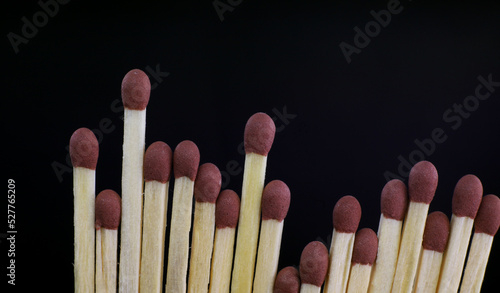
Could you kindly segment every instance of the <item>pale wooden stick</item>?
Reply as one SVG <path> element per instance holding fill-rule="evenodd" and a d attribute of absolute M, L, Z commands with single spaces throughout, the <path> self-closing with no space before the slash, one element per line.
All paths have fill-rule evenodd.
<path fill-rule="evenodd" d="M 96 232 L 96 293 L 115 293 L 117 288 L 117 264 L 118 230 L 102 228 Z"/>

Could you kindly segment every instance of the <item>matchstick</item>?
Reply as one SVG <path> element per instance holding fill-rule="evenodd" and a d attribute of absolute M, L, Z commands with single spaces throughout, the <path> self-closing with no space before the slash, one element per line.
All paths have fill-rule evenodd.
<path fill-rule="evenodd" d="M 252 287 L 256 258 L 260 219 L 262 191 L 263 191 L 268 152 L 269 152 L 273 142 L 276 128 L 273 121 L 266 113 L 256 113 L 250 117 L 246 124 L 244 136 L 245 161 L 241 200 L 241 205 L 236 242 L 236 247 L 234 259 L 234 266 L 232 274 L 231 292 L 238 293 L 251 293 Z"/>
<path fill-rule="evenodd" d="M 277 275 L 275 281 L 273 293 L 299 293 L 301 284 L 298 270 L 294 266 L 289 266 L 280 270 Z"/>
<path fill-rule="evenodd" d="M 378 250 L 375 263 L 372 268 L 372 273 L 368 292 L 373 293 L 390 293 L 395 272 L 400 244 L 403 221 L 408 205 L 408 200 L 407 189 L 405 185 L 401 180 L 394 179 L 386 183 L 381 193 L 381 213 L 378 230 Z"/>
<path fill-rule="evenodd" d="M 216 230 L 215 235 L 212 262 L 211 266 L 210 287 L 209 293 L 229 293 L 230 287 L 231 271 L 233 260 L 233 256 L 236 228 L 238 221 L 240 204 L 240 200 L 237 194 L 231 190 L 224 190 L 219 195 L 216 202 L 215 219 Z"/>
<path fill-rule="evenodd" d="M 476 176 L 468 174 L 464 176 L 457 182 L 452 199 L 452 215 L 450 223 L 450 231 L 449 240 L 444 252 L 441 270 L 437 292 L 441 293 L 458 291 L 471 235 L 473 224 L 483 196 L 483 188 L 480 180 Z"/>
<path fill-rule="evenodd" d="M 144 202 L 143 225 L 140 284 L 140 292 L 161 292 L 163 285 L 164 251 L 167 220 L 168 195 L 170 174 L 172 166 L 172 152 L 170 147 L 164 142 L 158 141 L 151 144 L 147 149 L 144 156 L 144 177 L 145 183 Z"/>
<path fill-rule="evenodd" d="M 290 191 L 288 187 L 283 181 L 277 180 L 273 180 L 267 184 L 263 191 L 262 200 L 262 217 L 255 275 L 253 289 L 253 293 L 269 293 L 273 291 L 278 265 L 281 243 L 284 221 L 288 211 L 290 203 Z"/>
<path fill-rule="evenodd" d="M 95 218 L 96 240 L 96 271 L 95 275 L 96 285 L 96 293 L 116 293 L 117 289 L 116 284 L 117 277 L 118 227 L 120 223 L 121 213 L 121 198 L 114 190 L 106 189 L 99 193 L 95 201 Z"/>
<path fill-rule="evenodd" d="M 329 257 L 329 267 L 328 274 L 325 281 L 325 286 L 323 292 L 328 293 L 341 293 L 346 292 L 347 285 L 351 263 L 352 252 L 355 238 L 355 234 L 361 218 L 361 207 L 357 199 L 352 196 L 344 196 L 337 201 L 333 210 L 333 231 Z"/>
<path fill-rule="evenodd" d="M 70 156 L 73 167 L 74 218 L 74 246 L 75 251 L 74 264 L 74 272 L 75 292 L 94 292 L 95 240 L 95 172 L 98 156 L 99 148 L 97 140 L 92 131 L 86 128 L 78 128 L 72 135 L 70 139 Z"/>
<path fill-rule="evenodd" d="M 186 140 L 177 145 L 174 151 L 173 158 L 174 184 L 169 244 L 166 283 L 165 288 L 165 292 L 186 292 L 187 286 L 188 261 L 189 253 L 189 237 L 191 227 L 192 207 L 192 202 L 194 191 L 194 184 L 199 165 L 200 157 L 198 148 L 194 142 Z"/>
<path fill-rule="evenodd" d="M 122 214 L 120 240 L 119 293 L 139 292 L 139 282 L 141 247 L 142 210 L 143 178 L 143 160 L 145 148 L 146 109 L 149 99 L 151 86 L 148 76 L 141 70 L 135 69 L 128 72 L 123 79 L 121 87 L 122 99 L 124 107 L 124 126 L 123 149 L 122 172 Z"/>
<path fill-rule="evenodd" d="M 490 194 L 483 198 L 474 223 L 474 233 L 465 270 L 460 289 L 460 292 L 467 293 L 479 293 L 481 289 L 490 252 L 492 248 L 493 239 L 499 228 L 500 224 L 500 200 L 496 195 Z"/>
<path fill-rule="evenodd" d="M 318 293 L 321 291 L 321 287 L 325 279 L 328 268 L 328 251 L 326 247 L 322 242 L 316 241 L 312 241 L 303 249 L 300 260 L 299 271 L 301 282 L 300 293 Z"/>
<path fill-rule="evenodd" d="M 378 241 L 376 233 L 371 228 L 364 228 L 356 232 L 351 263 L 351 267 L 347 289 L 347 293 L 364 293 L 368 292 L 372 267 L 377 255 Z"/>
<path fill-rule="evenodd" d="M 419 293 L 436 292 L 437 288 L 444 250 L 448 241 L 450 226 L 448 218 L 444 213 L 437 211 L 436 212 L 430 213 L 427 218 L 423 236 L 422 249 L 416 280 L 415 293 Z"/>
<path fill-rule="evenodd" d="M 408 190 L 410 201 L 404 223 L 397 264 L 392 288 L 392 292 L 397 293 L 409 293 L 412 291 L 418 265 L 424 230 L 430 203 L 434 196 L 437 187 L 438 177 L 437 171 L 433 164 L 427 161 L 421 161 L 414 165 L 411 170 L 409 176 Z"/>
<path fill-rule="evenodd" d="M 204 293 L 208 292 L 210 276 L 210 266 L 213 249 L 216 212 L 216 201 L 220 191 L 221 185 L 221 174 L 218 168 L 214 164 L 206 163 L 199 167 L 194 186 L 195 207 L 191 245 L 191 252 L 188 283 L 188 292 L 193 293 Z"/>

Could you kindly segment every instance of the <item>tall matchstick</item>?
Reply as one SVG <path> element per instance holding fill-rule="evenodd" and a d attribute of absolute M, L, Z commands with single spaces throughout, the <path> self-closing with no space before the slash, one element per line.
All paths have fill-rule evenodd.
<path fill-rule="evenodd" d="M 299 273 L 296 268 L 292 266 L 288 266 L 280 270 L 277 275 L 275 281 L 273 293 L 299 293 L 301 284 Z"/>
<path fill-rule="evenodd" d="M 145 147 L 146 107 L 149 101 L 151 85 L 148 77 L 142 70 L 134 69 L 127 73 L 123 79 L 121 89 L 123 105 L 124 105 L 124 127 L 123 150 L 122 173 L 122 209 L 120 257 L 119 276 L 119 293 L 139 292 L 140 257 L 141 253 L 142 203 L 143 185 L 143 162 Z"/>
<path fill-rule="evenodd" d="M 351 267 L 347 289 L 347 293 L 364 293 L 368 292 L 372 267 L 377 255 L 378 241 L 376 233 L 371 228 L 363 228 L 356 232 L 351 262 Z"/>
<path fill-rule="evenodd" d="M 165 238 L 167 222 L 167 216 L 169 181 L 172 165 L 172 152 L 170 147 L 164 142 L 158 141 L 153 143 L 147 148 L 144 158 L 144 178 L 145 182 L 144 203 L 142 244 L 140 288 L 140 292 L 161 292 L 163 285 L 164 251 Z"/>
<path fill-rule="evenodd" d="M 445 249 L 443 259 L 437 292 L 441 293 L 450 292 L 458 292 L 461 277 L 473 226 L 474 221 L 482 199 L 483 189 L 481 182 L 476 176 L 468 174 L 464 176 L 457 182 L 452 199 L 452 215 L 450 223 L 450 231 L 449 240 Z"/>
<path fill-rule="evenodd" d="M 369 293 L 390 293 L 395 272 L 400 244 L 403 221 L 408 205 L 408 200 L 407 189 L 405 185 L 401 180 L 394 179 L 386 183 L 381 193 L 381 213 L 378 230 L 378 250 L 375 263 L 372 268 L 372 275 L 370 280 Z"/>
<path fill-rule="evenodd" d="M 410 201 L 405 219 L 395 275 L 392 288 L 392 292 L 397 293 L 409 293 L 412 291 L 417 270 L 421 249 L 422 239 L 430 203 L 434 196 L 437 187 L 438 179 L 437 171 L 433 164 L 427 161 L 421 161 L 414 165 L 410 171 L 408 187 Z"/>
<path fill-rule="evenodd" d="M 267 184 L 263 191 L 262 200 L 262 218 L 258 248 L 257 261 L 254 280 L 253 293 L 267 293 L 272 292 L 277 272 L 281 243 L 284 221 L 288 211 L 290 203 L 290 191 L 288 187 L 283 181 L 277 180 L 273 180 Z"/>
<path fill-rule="evenodd" d="M 178 144 L 174 151 L 173 160 L 173 166 L 175 180 L 174 184 L 172 208 L 171 223 L 167 263 L 167 274 L 166 279 L 165 292 L 186 292 L 187 286 L 187 281 L 189 250 L 189 237 L 191 227 L 192 207 L 192 203 L 194 192 L 194 185 L 199 165 L 200 155 L 198 148 L 194 142 L 186 140 Z"/>
<path fill-rule="evenodd" d="M 241 201 L 241 205 L 236 242 L 236 247 L 234 259 L 234 266 L 232 276 L 231 292 L 236 293 L 250 293 L 252 289 L 259 231 L 262 192 L 264 187 L 264 183 L 268 152 L 269 152 L 273 142 L 276 128 L 272 119 L 266 113 L 256 113 L 250 117 L 246 125 L 244 134 L 245 160 Z"/>
<path fill-rule="evenodd" d="M 92 131 L 86 128 L 78 128 L 72 135 L 70 139 L 70 156 L 73 167 L 74 218 L 74 239 L 75 251 L 74 266 L 75 292 L 94 292 L 95 238 L 95 172 L 98 156 L 99 149 L 98 142 Z"/>
<path fill-rule="evenodd" d="M 210 266 L 213 249 L 216 215 L 216 203 L 221 187 L 221 174 L 218 168 L 212 163 L 205 163 L 199 167 L 194 186 L 195 207 L 191 245 L 191 252 L 188 283 L 188 292 L 193 293 L 204 293 L 208 292 L 210 276 Z"/>
<path fill-rule="evenodd" d="M 117 288 L 116 283 L 117 277 L 118 227 L 120 223 L 121 213 L 121 198 L 114 190 L 107 189 L 100 192 L 97 197 L 95 203 L 95 214 L 96 244 L 96 272 L 95 276 L 96 282 L 96 293 L 116 293 Z"/>
<path fill-rule="evenodd" d="M 357 199 L 352 196 L 345 196 L 337 201 L 333 210 L 333 228 L 332 241 L 330 249 L 328 274 L 325 281 L 324 293 L 341 293 L 346 292 L 347 285 L 351 263 L 352 252 L 356 233 L 361 217 L 361 207 Z"/>
<path fill-rule="evenodd" d="M 460 292 L 467 293 L 479 293 L 481 289 L 490 252 L 492 248 L 493 239 L 499 228 L 500 224 L 500 200 L 496 195 L 490 194 L 483 198 L 474 223 L 474 233 L 465 270 L 460 289 Z"/>
<path fill-rule="evenodd" d="M 299 271 L 301 282 L 300 293 L 318 293 L 321 291 L 321 287 L 325 279 L 328 268 L 328 251 L 326 247 L 322 242 L 316 241 L 312 241 L 303 249 L 300 260 Z"/>

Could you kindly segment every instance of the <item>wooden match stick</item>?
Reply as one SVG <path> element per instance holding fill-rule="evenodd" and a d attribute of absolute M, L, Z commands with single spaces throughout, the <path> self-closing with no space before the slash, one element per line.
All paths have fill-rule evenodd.
<path fill-rule="evenodd" d="M 465 270 L 460 289 L 460 292 L 467 293 L 479 293 L 481 289 L 490 252 L 492 248 L 493 239 L 499 228 L 500 224 L 500 200 L 496 195 L 490 194 L 483 198 L 474 223 L 474 233 Z"/>
<path fill-rule="evenodd" d="M 321 291 L 321 287 L 325 279 L 328 268 L 328 251 L 326 247 L 322 242 L 316 241 L 312 241 L 303 249 L 300 260 L 299 269 L 301 282 L 300 293 L 318 293 Z"/>
<path fill-rule="evenodd" d="M 264 183 L 267 160 L 267 156 L 273 142 L 276 128 L 272 119 L 266 113 L 256 113 L 250 117 L 245 127 L 244 140 L 244 145 L 246 153 L 243 180 L 241 204 L 236 242 L 236 246 L 232 276 L 231 292 L 238 293 L 251 293 L 252 287 L 256 257 L 259 232 L 262 194 Z"/>
<path fill-rule="evenodd" d="M 450 226 L 448 218 L 444 213 L 438 211 L 430 213 L 427 218 L 423 236 L 422 249 L 416 280 L 416 284 L 414 292 L 419 293 L 436 292 L 437 288 L 444 250 L 448 241 Z"/>
<path fill-rule="evenodd" d="M 117 289 L 116 282 L 117 278 L 118 228 L 121 216 L 121 198 L 114 190 L 106 189 L 99 193 L 95 201 L 95 218 L 96 240 L 96 272 L 95 276 L 96 282 L 96 293 L 116 293 Z"/>
<path fill-rule="evenodd" d="M 238 221 L 240 204 L 240 200 L 237 194 L 231 190 L 224 190 L 219 195 L 216 203 L 215 220 L 216 229 L 215 236 L 211 268 L 210 285 L 209 293 L 229 293 L 230 287 L 231 271 L 233 260 L 233 256 L 236 228 Z"/>
<path fill-rule="evenodd" d="M 95 172 L 98 156 L 99 148 L 97 140 L 92 131 L 86 128 L 78 128 L 72 135 L 70 139 L 70 156 L 73 167 L 74 218 L 74 242 L 75 248 L 74 268 L 75 292 L 94 292 L 95 240 Z"/>
<path fill-rule="evenodd" d="M 371 228 L 362 228 L 356 234 L 354 243 L 351 263 L 351 267 L 347 289 L 347 293 L 364 293 L 368 292 L 372 267 L 373 264 L 377 256 L 378 242 L 376 233 Z"/>
<path fill-rule="evenodd" d="M 299 293 L 301 284 L 298 270 L 294 266 L 289 266 L 280 270 L 277 275 L 275 280 L 274 289 L 273 293 Z"/>
<path fill-rule="evenodd" d="M 164 142 L 158 141 L 151 144 L 147 149 L 144 156 L 144 174 L 145 186 L 144 201 L 143 224 L 141 267 L 140 288 L 140 292 L 161 292 L 163 285 L 164 251 L 165 238 L 167 222 L 167 216 L 169 181 L 172 165 L 172 152 L 170 147 Z"/>
<path fill-rule="evenodd" d="M 443 293 L 448 292 L 457 292 L 459 287 L 472 230 L 474 221 L 482 199 L 483 189 L 481 182 L 475 175 L 464 175 L 457 183 L 452 200 L 452 215 L 451 219 L 449 240 L 443 255 L 443 259 L 437 292 Z"/>
<path fill-rule="evenodd" d="M 198 148 L 194 142 L 186 140 L 177 145 L 174 151 L 173 160 L 173 166 L 175 180 L 174 184 L 171 223 L 169 242 L 168 259 L 165 292 L 186 292 L 187 286 L 188 261 L 189 253 L 189 237 L 191 227 L 192 207 L 192 202 L 194 191 L 194 184 L 199 165 L 200 157 Z"/>
<path fill-rule="evenodd" d="M 410 201 L 404 223 L 402 238 L 400 245 L 396 270 L 392 287 L 392 292 L 397 293 L 409 293 L 412 291 L 418 265 L 424 230 L 430 203 L 434 196 L 437 187 L 438 177 L 437 171 L 433 164 L 427 161 L 421 161 L 414 165 L 410 171 L 408 187 Z"/>
<path fill-rule="evenodd" d="M 374 293 L 390 293 L 395 272 L 400 244 L 403 221 L 408 205 L 408 200 L 407 189 L 405 185 L 401 180 L 394 179 L 386 183 L 381 194 L 381 213 L 378 231 L 378 250 L 375 263 L 372 268 L 372 273 L 370 281 L 369 292 Z"/>
<path fill-rule="evenodd" d="M 213 249 L 216 212 L 216 201 L 220 191 L 221 185 L 221 174 L 218 168 L 214 164 L 206 163 L 199 167 L 194 186 L 195 207 L 191 247 L 191 253 L 189 271 L 188 288 L 188 292 L 193 293 L 199 293 L 208 292 L 210 276 L 210 266 Z"/>
<path fill-rule="evenodd" d="M 329 267 L 328 274 L 325 281 L 325 286 L 323 292 L 328 293 L 341 293 L 346 292 L 347 283 L 348 281 L 353 247 L 355 238 L 355 234 L 361 218 L 361 207 L 357 199 L 352 196 L 345 196 L 338 200 L 333 210 L 333 232 L 329 258 Z"/>
<path fill-rule="evenodd" d="M 268 293 L 273 291 L 278 265 L 281 243 L 284 221 L 288 211 L 290 203 L 290 191 L 288 187 L 283 181 L 277 180 L 273 180 L 267 184 L 263 191 L 262 200 L 262 217 L 255 275 L 253 289 L 253 293 Z"/>
<path fill-rule="evenodd" d="M 120 256 L 119 277 L 119 292 L 127 293 L 139 291 L 139 282 L 141 247 L 142 210 L 143 178 L 143 162 L 145 147 L 146 107 L 149 101 L 151 85 L 148 76 L 141 70 L 135 69 L 128 72 L 123 79 L 121 89 L 124 108 L 124 127 L 123 150 L 122 173 L 122 208 Z"/>

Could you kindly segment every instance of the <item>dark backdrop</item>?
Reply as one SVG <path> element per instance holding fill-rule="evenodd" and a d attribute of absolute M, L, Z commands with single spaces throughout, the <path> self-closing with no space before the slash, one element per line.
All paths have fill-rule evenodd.
<path fill-rule="evenodd" d="M 363 210 L 360 226 L 377 230 L 380 213 L 379 194 L 388 179 L 398 177 L 406 180 L 408 169 L 414 162 L 425 159 L 434 163 L 440 175 L 438 189 L 429 211 L 441 210 L 451 217 L 451 200 L 455 184 L 464 174 L 475 173 L 482 181 L 485 193 L 500 193 L 499 167 L 500 93 L 500 50 L 500 7 L 492 1 L 324 1 L 211 1 L 155 4 L 136 1 L 108 4 L 80 1 L 43 1 L 46 10 L 35 0 L 2 5 L 3 107 L 4 175 L 16 181 L 16 288 L 40 287 L 68 293 L 73 287 L 73 210 L 72 177 L 67 147 L 72 132 L 81 126 L 93 129 L 101 142 L 97 174 L 97 192 L 110 187 L 120 193 L 123 124 L 120 94 L 121 79 L 130 69 L 140 68 L 150 76 L 153 87 L 147 113 L 146 145 L 161 139 L 173 148 L 184 139 L 193 140 L 199 146 L 202 163 L 214 162 L 224 173 L 224 187 L 241 192 L 243 157 L 239 149 L 246 121 L 253 113 L 263 111 L 275 118 L 278 131 L 268 161 L 266 180 L 280 179 L 288 183 L 292 192 L 291 206 L 285 222 L 279 267 L 298 264 L 302 248 L 311 240 L 329 241 L 332 233 L 332 208 L 341 196 L 349 194 L 357 197 Z M 500 248 L 498 238 L 494 243 L 484 284 L 484 288 L 496 285 L 500 269 Z M 3 205 L 2 244 L 2 276 L 7 275 L 7 200 L 5 196 Z M 480 95 L 490 95 L 481 100 L 475 91 L 478 86 L 487 83 L 491 84 L 478 89 Z"/>

